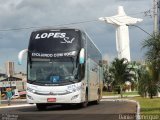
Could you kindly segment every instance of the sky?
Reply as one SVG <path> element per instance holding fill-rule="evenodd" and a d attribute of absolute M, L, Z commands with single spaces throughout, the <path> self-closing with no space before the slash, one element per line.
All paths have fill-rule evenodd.
<path fill-rule="evenodd" d="M 23 71 L 21 72 L 26 72 L 26 57 L 24 58 L 23 65 L 19 66 L 17 63 L 17 56 L 19 51 L 28 47 L 29 38 L 32 31 L 38 28 L 46 28 L 46 26 L 53 27 L 58 26 L 56 25 L 61 25 L 65 27 L 73 27 L 85 29 L 85 30 L 100 50 L 103 55 L 103 58 L 111 62 L 117 56 L 116 47 L 115 28 L 113 25 L 107 24 L 103 22 L 98 20 L 99 17 L 108 17 L 116 15 L 117 13 L 118 6 L 123 6 L 126 14 L 132 17 L 138 18 L 142 18 L 143 22 L 135 24 L 140 27 L 149 33 L 153 33 L 153 17 L 144 14 L 145 11 L 152 10 L 153 6 L 152 0 L 0 0 L 0 73 L 5 73 L 5 65 L 4 65 L 6 61 L 11 61 L 15 62 L 15 68 L 16 72 Z M 138 60 L 136 61 L 144 60 L 144 52 L 141 48 L 142 46 L 142 42 L 149 36 L 144 32 L 136 27 L 130 25 L 129 29 L 130 39 L 130 44 L 131 60 Z M 29 28 L 31 29 L 18 29 L 21 28 Z M 78 24 L 69 24 L 71 23 L 80 23 Z"/>

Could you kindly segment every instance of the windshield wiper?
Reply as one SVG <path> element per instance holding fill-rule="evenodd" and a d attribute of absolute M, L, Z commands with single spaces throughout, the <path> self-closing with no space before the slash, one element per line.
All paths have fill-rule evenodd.
<path fill-rule="evenodd" d="M 35 80 L 29 80 L 30 85 L 31 84 L 35 83 L 39 83 L 42 84 L 42 82 Z"/>
<path fill-rule="evenodd" d="M 78 81 L 72 80 L 68 80 L 69 82 L 76 83 Z"/>
<path fill-rule="evenodd" d="M 28 80 L 30 84 L 31 82 L 31 84 L 37 81 L 35 80 Z"/>

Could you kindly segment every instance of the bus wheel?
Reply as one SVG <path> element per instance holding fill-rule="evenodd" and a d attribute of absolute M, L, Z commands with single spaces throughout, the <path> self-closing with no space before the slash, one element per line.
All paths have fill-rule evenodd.
<path fill-rule="evenodd" d="M 71 104 L 63 104 L 62 107 L 66 109 L 69 109 L 71 106 Z"/>
<path fill-rule="evenodd" d="M 37 103 L 36 106 L 39 111 L 46 110 L 46 106 L 47 107 L 45 104 Z"/>
<path fill-rule="evenodd" d="M 82 104 L 81 102 L 81 107 L 85 108 L 86 106 L 87 108 L 88 102 L 88 95 L 87 92 L 85 96 L 85 100 Z"/>
<path fill-rule="evenodd" d="M 100 91 L 98 88 L 97 95 L 97 100 L 93 101 L 93 104 L 99 104 L 100 102 L 101 97 L 100 94 L 101 96 Z"/>

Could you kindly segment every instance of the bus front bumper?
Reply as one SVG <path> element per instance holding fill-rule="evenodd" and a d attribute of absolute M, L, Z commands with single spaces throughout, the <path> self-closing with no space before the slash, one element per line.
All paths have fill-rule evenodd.
<path fill-rule="evenodd" d="M 27 92 L 27 102 L 32 104 L 33 103 L 51 103 L 56 104 L 71 103 L 81 103 L 82 101 L 80 91 L 78 91 L 64 95 L 40 95 L 29 92 Z"/>

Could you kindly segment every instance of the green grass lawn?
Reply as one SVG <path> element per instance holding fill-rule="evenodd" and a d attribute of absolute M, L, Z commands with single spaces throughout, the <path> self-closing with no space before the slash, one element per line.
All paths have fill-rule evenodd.
<path fill-rule="evenodd" d="M 119 94 L 112 92 L 103 92 L 103 96 L 114 96 Z"/>
<path fill-rule="evenodd" d="M 130 98 L 130 99 L 138 101 L 140 105 L 141 111 L 140 109 L 141 113 L 142 114 L 160 114 L 160 98 L 152 98 L 154 99 L 139 97 L 133 97 L 135 98 Z"/>

